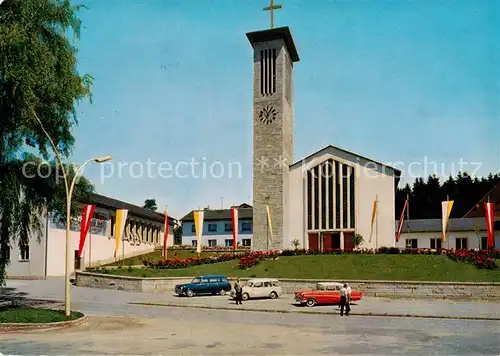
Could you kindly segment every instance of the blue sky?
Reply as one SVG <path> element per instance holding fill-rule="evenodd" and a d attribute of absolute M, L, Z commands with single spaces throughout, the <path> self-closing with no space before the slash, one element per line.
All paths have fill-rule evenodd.
<path fill-rule="evenodd" d="M 78 164 L 91 157 L 108 154 L 114 155 L 112 166 L 88 167 L 84 173 L 95 185 L 99 193 L 137 204 L 154 197 L 162 211 L 166 204 L 172 216 L 180 217 L 192 209 L 206 206 L 221 207 L 221 196 L 225 206 L 248 201 L 252 194 L 252 51 L 244 33 L 269 27 L 269 14 L 260 10 L 269 3 L 265 0 L 141 0 L 95 0 L 82 2 L 89 7 L 80 13 L 84 25 L 78 45 L 79 71 L 94 76 L 93 103 L 79 104 L 79 125 L 75 130 L 76 144 L 71 160 Z M 295 120 L 295 160 L 331 144 L 389 164 L 397 163 L 404 170 L 412 162 L 437 162 L 439 175 L 458 169 L 460 162 L 481 162 L 477 175 L 500 171 L 500 26 L 500 8 L 496 1 L 304 1 L 280 0 L 283 8 L 275 14 L 276 26 L 290 26 L 301 58 L 294 68 Z M 192 159 L 209 164 L 219 160 L 226 170 L 223 178 L 205 177 L 159 177 L 159 162 L 172 166 Z M 436 166 L 428 164 L 426 169 L 413 165 L 413 175 L 432 173 Z M 241 162 L 241 176 L 233 163 L 232 177 L 227 173 L 230 162 Z M 475 171 L 478 164 L 463 164 L 467 171 Z M 156 164 L 147 177 L 147 160 Z M 183 176 L 189 172 L 181 166 Z"/>

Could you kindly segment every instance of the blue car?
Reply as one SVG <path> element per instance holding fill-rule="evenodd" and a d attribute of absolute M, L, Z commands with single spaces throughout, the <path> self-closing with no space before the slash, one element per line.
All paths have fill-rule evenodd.
<path fill-rule="evenodd" d="M 175 293 L 180 296 L 184 296 L 191 297 L 195 295 L 210 294 L 214 294 L 223 295 L 230 291 L 232 287 L 227 277 L 223 276 L 213 275 L 208 276 L 199 276 L 194 278 L 191 282 L 175 286 Z"/>

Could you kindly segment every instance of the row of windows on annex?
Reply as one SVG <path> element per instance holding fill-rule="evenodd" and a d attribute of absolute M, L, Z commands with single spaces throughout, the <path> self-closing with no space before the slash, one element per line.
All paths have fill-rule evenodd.
<path fill-rule="evenodd" d="M 207 226 L 207 231 L 210 232 L 231 232 L 233 231 L 232 227 L 232 223 L 224 223 L 224 226 L 219 226 L 219 224 L 215 223 L 208 223 Z M 243 222 L 240 228 L 240 232 L 245 233 L 251 233 L 252 231 L 252 223 L 250 222 Z M 191 232 L 194 233 L 196 232 L 196 228 L 194 224 L 191 227 Z"/>
<path fill-rule="evenodd" d="M 138 245 L 142 243 L 159 245 L 161 242 L 161 238 L 162 226 L 160 225 L 146 223 L 134 220 L 127 220 L 126 223 L 123 234 L 123 241 L 129 241 Z M 116 229 L 116 224 L 115 217 L 112 216 L 110 219 L 110 227 L 109 236 L 114 238 Z"/>
<path fill-rule="evenodd" d="M 467 237 L 460 237 L 455 239 L 455 249 L 469 249 L 468 239 Z M 442 242 L 441 238 L 430 238 L 430 249 L 442 249 Z M 406 248 L 414 249 L 419 248 L 418 241 L 420 240 L 416 238 L 407 238 L 406 241 Z M 487 249 L 487 237 L 481 237 L 479 249 L 484 250 L 482 249 Z"/>
<path fill-rule="evenodd" d="M 30 251 L 29 244 L 28 244 L 21 246 L 19 250 L 18 261 L 21 262 L 29 262 L 30 260 Z M 5 250 L 1 249 L 0 250 L 0 254 L 1 258 L 8 262 L 12 261 L 11 260 L 11 247 L 7 247 Z"/>
<path fill-rule="evenodd" d="M 160 244 L 161 238 L 162 225 L 143 222 L 139 220 L 127 219 L 123 235 L 123 240 L 138 244 L 143 243 Z M 111 237 L 115 237 L 116 221 L 115 216 L 107 217 L 96 212 L 91 220 L 91 225 L 89 233 L 92 235 L 99 235 Z M 80 232 L 81 220 L 78 218 L 71 221 L 70 231 Z M 65 229 L 65 222 L 52 219 L 51 227 L 55 229 Z"/>
<path fill-rule="evenodd" d="M 251 239 L 249 238 L 247 239 L 242 239 L 242 241 L 241 245 L 244 247 L 250 247 L 251 245 Z M 210 247 L 214 247 L 218 246 L 217 244 L 217 240 L 215 239 L 208 239 L 208 246 Z M 225 247 L 233 247 L 233 239 L 225 239 L 224 244 Z M 194 240 L 191 241 L 192 247 L 197 247 L 197 240 L 192 239 Z"/>

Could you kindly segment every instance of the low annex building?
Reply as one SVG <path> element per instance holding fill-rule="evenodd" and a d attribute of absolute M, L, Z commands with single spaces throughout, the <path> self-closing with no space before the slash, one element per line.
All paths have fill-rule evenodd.
<path fill-rule="evenodd" d="M 152 252 L 156 248 L 163 247 L 164 225 L 164 215 L 135 205 L 94 193 L 90 203 L 96 206 L 82 257 L 78 258 L 78 249 L 80 237 L 80 219 L 74 219 L 71 226 L 70 239 L 70 247 L 72 254 L 71 272 L 89 267 L 105 264 L 133 256 Z M 41 236 L 31 236 L 29 245 L 20 249 L 15 243 L 7 254 L 10 260 L 6 270 L 7 278 L 24 278 L 28 279 L 43 278 L 51 276 L 63 276 L 65 272 L 65 253 L 66 227 L 64 222 L 54 221 L 53 216 L 49 214 L 41 218 L 42 232 Z M 115 242 L 115 214 L 117 209 L 127 209 L 128 213 L 122 241 L 116 259 L 114 258 Z M 169 235 L 167 241 L 168 246 L 173 245 L 173 232 L 176 219 L 169 217 Z"/>

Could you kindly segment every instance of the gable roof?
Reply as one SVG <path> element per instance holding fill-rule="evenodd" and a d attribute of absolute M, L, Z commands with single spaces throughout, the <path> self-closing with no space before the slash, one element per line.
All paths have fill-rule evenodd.
<path fill-rule="evenodd" d="M 416 219 L 412 220 L 406 220 L 403 222 L 402 233 L 434 232 L 438 233 L 442 233 L 442 219 Z M 470 231 L 474 231 L 474 225 L 478 225 L 481 231 L 486 231 L 486 224 L 484 218 L 456 218 L 454 219 L 449 219 L 448 226 L 448 231 L 451 232 Z M 396 219 L 395 226 L 395 232 L 398 229 L 399 221 Z"/>
<path fill-rule="evenodd" d="M 361 165 L 366 167 L 370 163 L 375 167 L 369 167 L 380 173 L 386 174 L 390 176 L 394 176 L 396 181 L 395 185 L 397 186 L 399 182 L 401 175 L 401 171 L 397 169 L 374 160 L 346 150 L 340 148 L 332 145 L 329 145 L 296 162 L 290 166 L 290 169 L 295 169 L 310 162 L 314 159 L 322 155 L 326 154 L 330 154 L 350 162 Z"/>
<path fill-rule="evenodd" d="M 127 209 L 131 215 L 156 222 L 164 223 L 164 215 L 160 213 L 135 205 L 112 198 L 94 193 L 92 194 L 89 202 L 81 202 L 92 204 L 102 208 L 111 210 L 122 209 Z M 178 220 L 169 216 L 169 225 L 173 225 Z"/>
<path fill-rule="evenodd" d="M 217 209 L 213 210 L 204 210 L 204 221 L 208 221 L 231 220 L 231 209 Z M 253 207 L 247 204 L 242 204 L 236 208 L 238 208 L 238 219 L 253 219 Z M 193 210 L 180 219 L 184 222 L 194 221 L 194 211 L 197 210 Z"/>
<path fill-rule="evenodd" d="M 484 219 L 485 214 L 485 210 L 484 203 L 488 201 L 494 203 L 494 212 L 495 220 L 500 219 L 500 182 L 498 182 L 489 192 L 465 214 L 464 217 L 468 218 L 475 217 L 483 217 Z"/>

